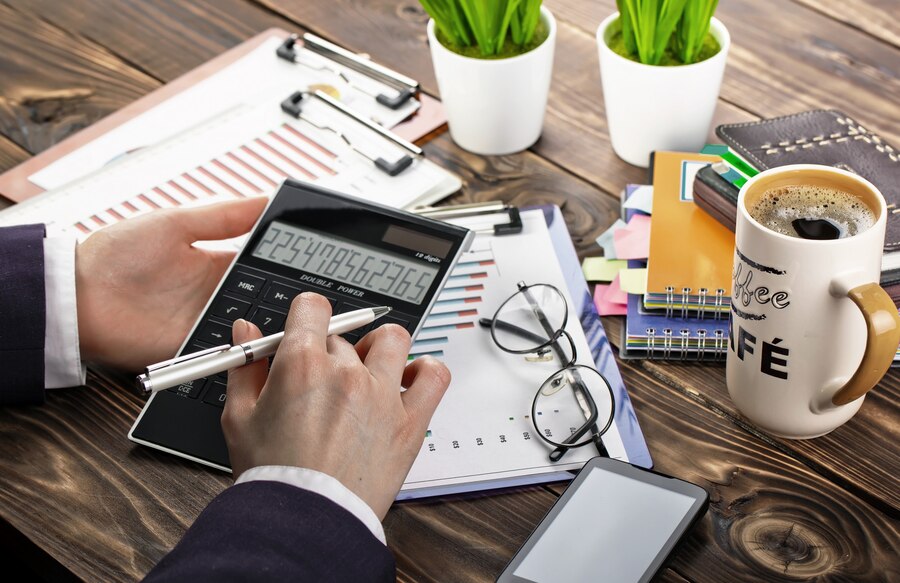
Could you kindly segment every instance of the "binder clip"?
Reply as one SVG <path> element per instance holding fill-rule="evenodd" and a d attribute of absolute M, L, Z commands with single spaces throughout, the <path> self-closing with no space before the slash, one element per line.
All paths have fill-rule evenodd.
<path fill-rule="evenodd" d="M 424 152 L 413 144 L 391 133 L 380 126 L 360 116 L 335 99 L 318 90 L 312 93 L 303 91 L 296 92 L 280 103 L 281 110 L 297 119 L 300 119 L 318 129 L 331 132 L 338 136 L 352 150 L 370 161 L 380 170 L 391 176 L 397 176 L 412 164 L 415 158 L 424 157 Z M 410 152 L 392 162 L 382 157 L 374 157 L 355 146 L 348 136 L 339 130 L 311 119 L 303 113 L 304 100 L 316 99 L 377 134 L 381 137 Z"/>
<path fill-rule="evenodd" d="M 368 60 L 310 33 L 303 34 L 304 48 L 379 82 L 397 91 L 397 95 L 389 95 L 385 93 L 374 94 L 351 82 L 342 72 L 326 67 L 313 68 L 318 70 L 325 69 L 338 76 L 352 87 L 375 98 L 378 103 L 396 111 L 419 93 L 420 86 L 417 81 Z M 277 56 L 290 62 L 310 66 L 298 60 L 295 46 L 298 39 L 297 35 L 291 35 L 276 50 Z"/>
<path fill-rule="evenodd" d="M 475 230 L 476 233 L 489 234 L 496 236 L 521 233 L 523 226 L 519 208 L 499 201 L 484 202 L 464 204 L 440 207 L 427 206 L 414 208 L 411 212 L 423 216 L 439 220 L 443 220 L 501 213 L 506 213 L 509 218 L 508 222 L 496 224 L 489 228 Z"/>

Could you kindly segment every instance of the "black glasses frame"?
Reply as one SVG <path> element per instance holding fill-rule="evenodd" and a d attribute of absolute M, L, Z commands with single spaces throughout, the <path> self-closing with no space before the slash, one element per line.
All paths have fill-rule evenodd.
<path fill-rule="evenodd" d="M 550 323 L 539 303 L 531 292 L 534 288 L 543 287 L 550 288 L 562 298 L 566 298 L 557 287 L 549 284 L 536 284 L 528 285 L 520 281 L 517 285 L 518 290 L 502 303 L 490 320 L 480 319 L 480 325 L 490 328 L 492 339 L 497 347 L 505 352 L 513 354 L 535 354 L 543 356 L 552 350 L 563 365 L 543 382 L 536 392 L 531 411 L 532 422 L 539 437 L 555 448 L 550 454 L 550 460 L 555 462 L 561 459 L 568 450 L 594 443 L 601 455 L 609 458 L 609 453 L 602 441 L 602 436 L 607 432 L 613 421 L 615 410 L 615 396 L 609 381 L 595 368 L 577 364 L 577 352 L 574 341 L 565 328 L 568 318 L 568 305 L 565 301 L 565 309 L 561 325 L 557 328 Z M 585 418 L 585 423 L 562 442 L 553 441 L 544 435 L 537 424 L 537 403 L 546 386 L 567 369 L 571 372 L 571 376 L 574 382 L 569 383 Z M 503 309 L 520 294 L 525 298 L 534 315 L 546 333 L 546 338 L 498 318 Z M 585 369 L 597 374 L 604 382 L 610 397 L 610 413 L 607 421 L 602 429 L 597 426 L 598 410 L 595 401 L 583 381 L 579 369 Z M 497 329 L 537 343 L 537 345 L 524 350 L 510 349 L 499 342 L 496 335 Z M 568 341 L 572 355 L 570 359 L 560 342 L 563 337 Z M 591 440 L 576 444 L 589 430 L 591 434 Z"/>

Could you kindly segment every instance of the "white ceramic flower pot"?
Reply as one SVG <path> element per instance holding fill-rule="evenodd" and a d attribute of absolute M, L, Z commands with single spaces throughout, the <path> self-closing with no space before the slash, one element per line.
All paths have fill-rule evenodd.
<path fill-rule="evenodd" d="M 449 50 L 436 39 L 434 20 L 428 22 L 427 31 L 436 78 L 447 116 L 451 137 L 463 149 L 481 155 L 502 155 L 524 150 L 536 142 L 541 133 L 551 80 L 556 34 L 556 24 L 551 12 L 542 6 L 541 17 L 548 27 L 549 35 L 542 44 L 527 53 L 504 59 L 491 60 L 466 57 Z"/>
<path fill-rule="evenodd" d="M 646 65 L 625 58 L 615 53 L 608 47 L 607 42 L 612 33 L 610 26 L 620 15 L 616 13 L 603 20 L 597 31 L 601 79 L 611 143 L 616 154 L 625 161 L 636 166 L 648 167 L 650 153 L 655 150 L 668 150 L 692 152 L 699 151 L 705 144 L 716 105 L 730 44 L 730 36 L 724 25 L 715 17 L 711 21 L 710 32 L 720 45 L 720 52 L 705 61 L 688 65 L 670 67 Z"/>

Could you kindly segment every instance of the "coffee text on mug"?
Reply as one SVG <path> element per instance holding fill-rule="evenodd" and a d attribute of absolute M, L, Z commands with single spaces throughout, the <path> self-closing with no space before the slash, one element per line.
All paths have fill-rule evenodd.
<path fill-rule="evenodd" d="M 733 273 L 733 290 L 732 297 L 733 301 L 738 302 L 744 307 L 749 307 L 752 303 L 761 306 L 770 304 L 777 309 L 783 309 L 790 304 L 789 294 L 785 291 L 777 291 L 773 293 L 769 288 L 763 285 L 754 288 L 752 284 L 754 272 L 752 268 L 745 267 L 744 263 L 738 261 Z"/>

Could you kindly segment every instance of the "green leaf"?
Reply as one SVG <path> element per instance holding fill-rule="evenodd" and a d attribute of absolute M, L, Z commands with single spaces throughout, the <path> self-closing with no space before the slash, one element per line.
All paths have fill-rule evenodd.
<path fill-rule="evenodd" d="M 531 42 L 540 19 L 541 0 L 419 0 L 422 6 L 435 22 L 437 28 L 446 40 L 463 47 L 476 45 L 483 56 L 497 55 L 503 48 L 508 35 L 512 43 L 521 47 Z"/>

